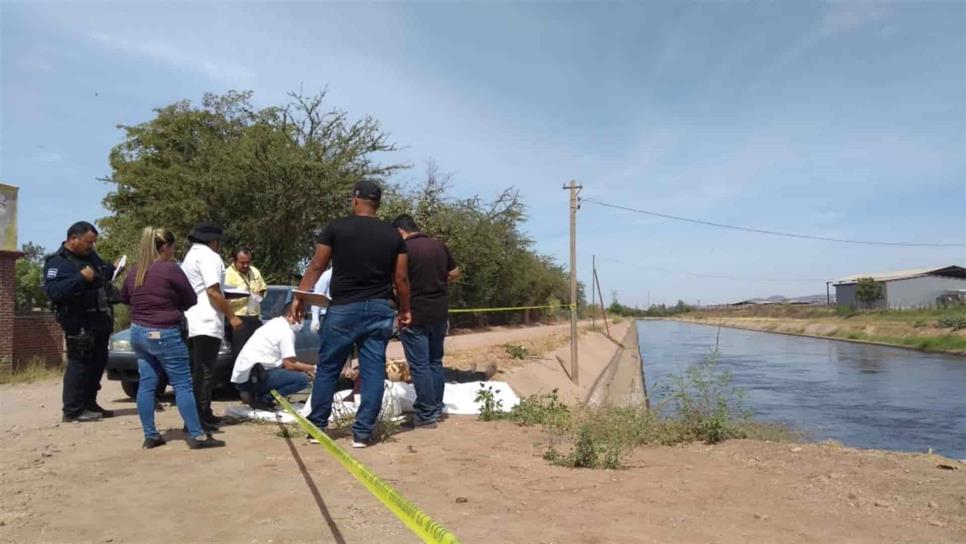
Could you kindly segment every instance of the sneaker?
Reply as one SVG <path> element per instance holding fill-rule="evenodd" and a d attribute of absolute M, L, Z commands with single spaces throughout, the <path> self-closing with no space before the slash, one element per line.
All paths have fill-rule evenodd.
<path fill-rule="evenodd" d="M 166 444 L 166 442 L 161 436 L 154 438 L 145 438 L 145 439 L 142 445 L 142 449 L 152 449 Z"/>
<path fill-rule="evenodd" d="M 88 410 L 84 410 L 80 415 L 71 417 L 71 416 L 64 415 L 62 418 L 62 422 L 89 422 L 102 420 L 103 416 L 101 413 Z"/>
<path fill-rule="evenodd" d="M 199 449 L 223 447 L 227 444 L 224 441 L 216 439 L 206 435 L 204 439 L 192 438 L 188 437 L 187 442 L 190 449 Z"/>
<path fill-rule="evenodd" d="M 370 439 L 360 439 L 353 437 L 352 448 L 359 449 L 367 448 L 369 445 Z"/>
<path fill-rule="evenodd" d="M 438 426 L 438 422 L 436 421 L 419 422 L 419 421 L 413 418 L 407 427 L 411 427 L 413 430 L 420 429 L 436 429 Z"/>
<path fill-rule="evenodd" d="M 306 434 L 306 441 L 311 444 L 315 444 L 317 445 L 321 443 L 319 440 L 312 435 L 308 434 Z"/>
<path fill-rule="evenodd" d="M 99 405 L 95 402 L 93 405 L 88 408 L 88 411 L 101 414 L 103 418 L 109 418 L 114 417 L 114 411 L 105 409 Z"/>

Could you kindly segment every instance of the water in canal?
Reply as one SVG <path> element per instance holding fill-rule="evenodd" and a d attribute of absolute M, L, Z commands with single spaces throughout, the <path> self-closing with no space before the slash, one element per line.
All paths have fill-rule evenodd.
<path fill-rule="evenodd" d="M 931 448 L 944 456 L 966 460 L 966 358 L 854 343 L 720 328 L 719 367 L 732 372 L 735 385 L 746 392 L 745 403 L 757 419 L 784 422 L 818 440 L 833 439 L 849 446 L 904 451 L 924 452 Z M 715 344 L 718 327 L 669 321 L 638 321 L 638 329 L 648 388 L 653 401 L 661 402 L 661 384 L 667 383 L 669 375 L 682 372 L 689 364 L 702 361 Z"/>

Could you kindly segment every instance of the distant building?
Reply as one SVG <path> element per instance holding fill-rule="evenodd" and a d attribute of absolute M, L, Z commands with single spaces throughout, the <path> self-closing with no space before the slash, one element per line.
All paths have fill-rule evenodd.
<path fill-rule="evenodd" d="M 944 268 L 908 270 L 884 273 L 868 273 L 851 275 L 833 282 L 838 305 L 869 307 L 859 303 L 856 297 L 856 288 L 859 278 L 870 278 L 883 284 L 883 296 L 870 307 L 875 308 L 901 309 L 924 308 L 934 308 L 942 302 L 956 299 L 961 291 L 966 290 L 966 268 L 958 266 L 949 266 Z"/>

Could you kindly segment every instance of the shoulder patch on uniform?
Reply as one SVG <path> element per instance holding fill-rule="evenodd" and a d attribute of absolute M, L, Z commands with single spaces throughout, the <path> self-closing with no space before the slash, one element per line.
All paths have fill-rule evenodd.
<path fill-rule="evenodd" d="M 54 278 L 57 276 L 58 270 L 57 268 L 49 268 L 47 274 L 47 278 Z"/>

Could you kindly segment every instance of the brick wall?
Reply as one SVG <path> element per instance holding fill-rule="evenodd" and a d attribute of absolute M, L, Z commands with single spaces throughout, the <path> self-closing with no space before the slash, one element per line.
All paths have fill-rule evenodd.
<path fill-rule="evenodd" d="M 14 347 L 15 276 L 15 262 L 22 254 L 18 252 L 0 251 L 0 372 L 4 371 L 9 372 L 12 368 L 14 357 L 13 353 Z"/>
<path fill-rule="evenodd" d="M 64 363 L 64 339 L 62 330 L 56 321 L 54 314 L 45 312 L 35 313 L 18 315 L 14 317 L 13 350 L 14 369 L 19 368 L 36 358 L 42 359 L 48 367 L 55 367 Z"/>

